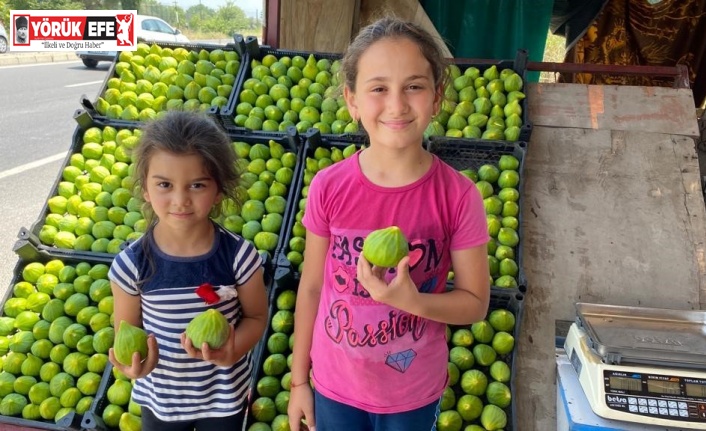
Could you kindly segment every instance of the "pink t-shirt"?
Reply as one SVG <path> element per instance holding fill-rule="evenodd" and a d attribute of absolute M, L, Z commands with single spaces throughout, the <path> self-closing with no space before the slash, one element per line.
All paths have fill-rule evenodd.
<path fill-rule="evenodd" d="M 441 397 L 447 378 L 448 351 L 445 338 L 445 324 L 416 316 L 373 300 L 356 279 L 356 263 L 368 232 L 394 225 L 399 226 L 409 241 L 411 277 L 422 293 L 443 293 L 451 263 L 450 251 L 471 248 L 488 242 L 485 213 L 480 194 L 472 182 L 435 157 L 429 171 L 417 181 L 404 187 L 386 188 L 373 184 L 361 173 L 357 154 L 319 172 L 310 185 L 303 223 L 310 232 L 331 239 L 324 270 L 324 283 L 314 329 L 311 356 L 315 388 L 326 397 L 370 412 L 383 414 L 408 411 L 430 404 Z M 389 280 L 394 277 L 394 269 L 388 273 Z"/>

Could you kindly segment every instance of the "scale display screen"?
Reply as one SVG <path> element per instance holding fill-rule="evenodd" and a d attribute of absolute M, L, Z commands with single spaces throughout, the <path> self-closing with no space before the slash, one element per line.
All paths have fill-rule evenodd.
<path fill-rule="evenodd" d="M 670 395 L 681 395 L 681 390 L 680 386 L 679 381 L 667 381 L 647 379 L 647 389 L 649 393 L 657 394 Z"/>
<path fill-rule="evenodd" d="M 615 390 L 634 391 L 642 391 L 642 383 L 641 379 L 637 378 L 620 377 L 616 376 L 611 376 L 609 380 L 610 387 Z"/>
<path fill-rule="evenodd" d="M 689 383 L 685 384 L 686 395 L 692 397 L 706 398 L 706 385 L 695 384 Z"/>
<path fill-rule="evenodd" d="M 706 379 L 693 378 L 645 373 L 628 373 L 608 370 L 604 370 L 604 382 L 606 394 L 619 394 L 641 396 L 652 396 L 659 397 L 663 399 L 674 399 L 675 397 L 683 399 L 689 399 L 700 402 L 706 402 Z M 703 411 L 706 416 L 706 407 L 704 407 Z"/>

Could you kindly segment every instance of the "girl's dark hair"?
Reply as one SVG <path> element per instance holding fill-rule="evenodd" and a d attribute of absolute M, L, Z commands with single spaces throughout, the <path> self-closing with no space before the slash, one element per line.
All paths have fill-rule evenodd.
<path fill-rule="evenodd" d="M 448 61 L 444 56 L 438 44 L 444 41 L 437 40 L 423 28 L 413 23 L 401 20 L 394 17 L 384 17 L 361 29 L 349 46 L 343 58 L 340 71 L 342 79 L 340 80 L 355 93 L 359 59 L 372 44 L 386 38 L 405 38 L 413 42 L 419 47 L 420 51 L 431 65 L 435 88 L 441 87 L 443 96 L 443 87 L 448 79 L 446 70 Z"/>
<path fill-rule="evenodd" d="M 210 176 L 214 178 L 218 188 L 225 198 L 230 198 L 237 202 L 236 195 L 236 188 L 239 183 L 239 174 L 236 164 L 236 156 L 230 139 L 224 131 L 210 118 L 203 114 L 194 112 L 170 111 L 163 117 L 149 123 L 144 127 L 136 153 L 136 167 L 135 171 L 136 181 L 140 188 L 144 192 L 151 157 L 158 151 L 164 151 L 178 155 L 199 155 L 202 159 L 205 167 Z M 145 203 L 143 207 L 143 213 L 149 221 L 153 221 L 154 214 L 149 204 Z M 220 204 L 214 208 L 213 216 L 217 216 L 220 212 Z"/>
<path fill-rule="evenodd" d="M 237 167 L 237 157 L 229 137 L 212 119 L 203 114 L 193 112 L 171 111 L 164 116 L 147 124 L 143 129 L 139 143 L 135 150 L 135 165 L 136 189 L 144 192 L 151 158 L 157 151 L 164 151 L 178 155 L 200 155 L 207 171 L 215 181 L 224 198 L 212 211 L 210 216 L 217 217 L 220 213 L 224 199 L 228 198 L 239 204 L 236 191 L 240 177 Z M 147 274 L 142 274 L 137 286 L 141 286 L 154 276 L 156 266 L 152 256 L 150 241 L 141 242 L 145 258 L 148 262 L 150 269 Z M 149 225 L 146 235 L 150 235 L 156 223 L 153 210 L 148 202 L 143 202 L 142 211 Z"/>

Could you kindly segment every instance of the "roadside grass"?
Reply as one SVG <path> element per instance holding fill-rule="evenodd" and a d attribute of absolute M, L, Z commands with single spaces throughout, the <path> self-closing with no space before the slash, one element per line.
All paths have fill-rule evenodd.
<path fill-rule="evenodd" d="M 560 63 L 564 61 L 565 49 L 565 37 L 557 35 L 554 35 L 550 32 L 548 32 L 543 59 L 543 62 L 555 62 Z M 549 72 L 541 72 L 539 82 L 556 82 L 556 74 Z"/>
<path fill-rule="evenodd" d="M 192 31 L 188 29 L 183 29 L 182 31 L 189 39 L 194 41 L 199 40 L 218 40 L 230 42 L 234 39 L 232 36 L 225 33 L 218 32 L 200 31 L 196 30 Z M 262 28 L 251 30 L 241 30 L 236 32 L 246 37 L 249 36 L 254 36 L 258 38 L 258 40 L 262 40 Z"/>

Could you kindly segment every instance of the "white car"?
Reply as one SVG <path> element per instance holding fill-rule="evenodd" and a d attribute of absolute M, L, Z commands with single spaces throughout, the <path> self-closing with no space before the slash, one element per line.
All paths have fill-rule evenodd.
<path fill-rule="evenodd" d="M 142 41 L 153 42 L 165 42 L 188 43 L 189 39 L 178 30 L 174 28 L 160 18 L 141 15 L 137 15 L 137 39 Z"/>
<path fill-rule="evenodd" d="M 8 45 L 7 34 L 2 22 L 0 22 L 0 54 L 6 53 L 8 49 Z"/>
<path fill-rule="evenodd" d="M 142 15 L 137 15 L 136 20 L 136 34 L 138 42 L 159 42 L 182 43 L 190 43 L 189 39 L 178 30 L 174 28 L 165 21 L 157 17 Z M 86 67 L 95 68 L 99 61 L 114 61 L 117 51 L 77 51 L 76 54 L 83 62 Z"/>

